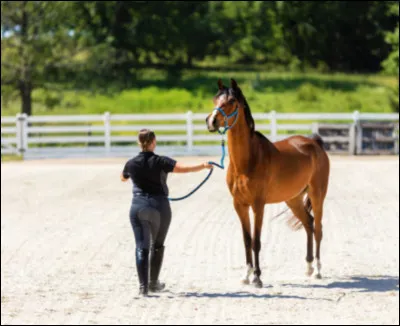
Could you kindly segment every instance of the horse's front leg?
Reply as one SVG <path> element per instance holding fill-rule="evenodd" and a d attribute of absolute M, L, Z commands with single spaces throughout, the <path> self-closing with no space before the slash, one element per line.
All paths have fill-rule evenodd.
<path fill-rule="evenodd" d="M 240 219 L 241 225 L 242 225 L 243 237 L 245 247 L 246 261 L 246 270 L 244 276 L 241 281 L 245 284 L 249 284 L 249 278 L 254 270 L 253 266 L 253 262 L 251 248 L 252 241 L 251 236 L 249 210 L 249 205 L 240 204 L 234 199 L 234 207 Z"/>
<path fill-rule="evenodd" d="M 253 283 L 256 287 L 261 288 L 263 284 L 260 277 L 261 271 L 259 261 L 259 255 L 261 248 L 261 241 L 260 239 L 262 228 L 264 212 L 264 208 L 265 204 L 260 201 L 251 206 L 253 210 L 255 220 L 254 220 L 253 243 L 252 242 L 255 259 L 255 267 Z"/>

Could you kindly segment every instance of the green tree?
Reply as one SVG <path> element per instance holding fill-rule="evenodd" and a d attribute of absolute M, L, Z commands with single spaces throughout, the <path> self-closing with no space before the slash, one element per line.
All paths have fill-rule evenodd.
<path fill-rule="evenodd" d="M 32 91 L 36 88 L 49 88 L 52 84 L 50 78 L 57 67 L 69 64 L 73 58 L 80 44 L 72 34 L 73 24 L 71 6 L 72 2 L 56 1 L 52 2 L 44 1 L 1 1 L 1 29 L 2 33 L 1 44 L 1 72 L 2 96 L 8 96 L 3 92 L 13 92 L 17 91 L 21 99 L 21 112 L 32 115 Z"/>
<path fill-rule="evenodd" d="M 399 2 L 395 1 L 397 2 L 392 3 L 389 9 L 389 15 L 394 15 L 397 19 L 397 24 L 396 28 L 392 31 L 387 32 L 385 36 L 385 41 L 392 47 L 391 51 L 389 55 L 382 63 L 382 65 L 385 71 L 390 74 L 394 74 L 399 75 L 399 24 L 398 20 L 399 16 Z"/>

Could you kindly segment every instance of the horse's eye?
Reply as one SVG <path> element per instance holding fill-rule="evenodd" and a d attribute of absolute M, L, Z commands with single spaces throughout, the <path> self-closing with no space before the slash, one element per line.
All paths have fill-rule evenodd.
<path fill-rule="evenodd" d="M 230 105 L 231 104 L 234 104 L 235 103 L 235 99 L 233 99 L 229 100 Z"/>

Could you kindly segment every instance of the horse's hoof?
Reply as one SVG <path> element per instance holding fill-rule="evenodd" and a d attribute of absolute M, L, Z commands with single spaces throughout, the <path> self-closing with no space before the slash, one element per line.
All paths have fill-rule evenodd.
<path fill-rule="evenodd" d="M 322 275 L 319 273 L 318 272 L 315 276 L 316 279 L 322 279 Z"/>
<path fill-rule="evenodd" d="M 242 278 L 241 283 L 245 285 L 249 285 L 250 283 L 249 279 L 243 279 Z"/>
<path fill-rule="evenodd" d="M 249 265 L 247 266 L 247 270 L 241 281 L 243 283 L 241 284 L 246 284 L 246 285 L 250 284 L 249 278 L 252 273 L 254 272 L 254 268 Z"/>
<path fill-rule="evenodd" d="M 255 277 L 252 282 L 253 285 L 257 288 L 262 288 L 263 284 L 261 280 L 262 279 L 260 279 L 257 277 Z"/>
<path fill-rule="evenodd" d="M 309 267 L 306 273 L 306 276 L 311 277 L 314 272 L 314 268 L 313 267 Z"/>
<path fill-rule="evenodd" d="M 253 283 L 256 288 L 262 288 L 263 286 L 263 284 L 261 280 L 258 280 L 254 282 Z"/>

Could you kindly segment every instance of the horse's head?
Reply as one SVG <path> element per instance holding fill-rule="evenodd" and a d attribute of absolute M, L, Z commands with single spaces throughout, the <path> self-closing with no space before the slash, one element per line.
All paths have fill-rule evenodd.
<path fill-rule="evenodd" d="M 250 112 L 246 101 L 237 83 L 234 79 L 231 79 L 231 84 L 229 88 L 224 86 L 220 78 L 218 81 L 218 91 L 213 100 L 214 108 L 212 112 L 207 116 L 206 121 L 207 127 L 209 132 L 217 132 L 224 133 L 235 125 L 238 119 L 240 112 L 240 108 L 244 108 L 245 112 L 246 121 L 249 122 L 249 118 L 252 120 Z M 223 132 L 219 131 L 221 128 L 225 128 Z"/>
<path fill-rule="evenodd" d="M 212 113 L 207 116 L 206 121 L 207 127 L 210 132 L 215 132 L 219 130 L 219 128 L 223 127 L 227 128 L 230 122 L 232 124 L 231 118 L 237 119 L 239 102 L 238 95 L 239 90 L 236 81 L 231 79 L 231 88 L 226 88 L 220 78 L 218 81 L 218 90 L 217 94 L 213 98 L 214 109 Z"/>

